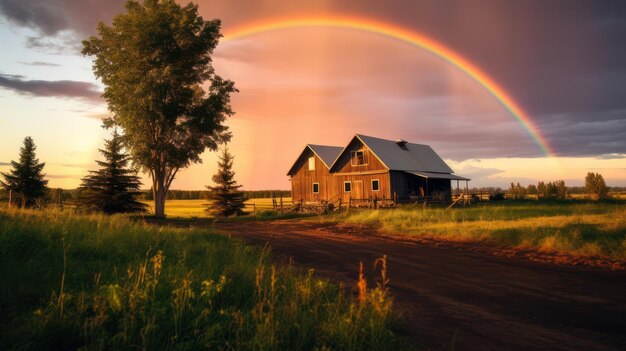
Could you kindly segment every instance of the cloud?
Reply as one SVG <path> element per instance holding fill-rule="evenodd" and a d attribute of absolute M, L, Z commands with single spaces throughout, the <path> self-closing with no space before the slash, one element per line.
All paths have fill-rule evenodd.
<path fill-rule="evenodd" d="M 27 48 L 33 49 L 47 53 L 60 55 L 79 54 L 82 47 L 81 41 L 77 39 L 74 33 L 68 32 L 64 32 L 53 36 L 27 36 L 25 44 Z"/>
<path fill-rule="evenodd" d="M 60 67 L 61 65 L 59 64 L 46 62 L 38 61 L 26 62 L 22 61 L 18 61 L 19 64 L 31 66 L 43 66 L 56 67 Z"/>
<path fill-rule="evenodd" d="M 80 99 L 92 102 L 102 102 L 101 93 L 98 86 L 92 83 L 79 81 L 65 80 L 56 81 L 34 80 L 25 80 L 23 76 L 17 75 L 0 74 L 0 86 L 14 91 L 21 94 L 38 97 L 48 97 L 69 98 Z"/>
<path fill-rule="evenodd" d="M 597 156 L 595 157 L 598 159 L 605 159 L 603 160 L 612 159 L 622 159 L 626 158 L 626 154 L 614 153 L 612 154 L 605 154 Z"/>
<path fill-rule="evenodd" d="M 0 162 L 0 166 L 10 166 L 11 164 L 12 163 L 6 162 Z"/>
<path fill-rule="evenodd" d="M 100 21 L 109 21 L 115 14 L 120 13 L 126 0 L 109 0 L 105 1 L 95 0 L 31 0 L 27 1 L 19 0 L 2 0 L 0 4 L 0 12 L 11 22 L 18 25 L 34 29 L 48 36 L 53 36 L 65 30 L 73 30 L 82 37 L 95 33 L 96 24 Z"/>

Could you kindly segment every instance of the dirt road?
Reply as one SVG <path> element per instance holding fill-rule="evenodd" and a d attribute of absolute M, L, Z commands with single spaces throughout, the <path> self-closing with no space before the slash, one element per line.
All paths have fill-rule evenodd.
<path fill-rule="evenodd" d="M 559 266 L 494 256 L 457 247 L 436 246 L 374 236 L 371 229 L 352 229 L 335 225 L 279 221 L 275 222 L 255 222 L 221 223 L 216 226 L 224 232 L 258 245 L 269 244 L 275 254 L 292 257 L 297 264 L 313 268 L 322 276 L 351 283 L 355 281 L 360 260 L 371 270 L 374 260 L 384 254 L 388 256 L 391 291 L 396 297 L 397 305 L 404 315 L 406 334 L 420 338 L 423 345 L 430 349 L 451 349 L 453 342 L 455 350 L 496 349 L 606 350 L 626 348 L 626 272 L 604 270 L 593 268 Z"/>

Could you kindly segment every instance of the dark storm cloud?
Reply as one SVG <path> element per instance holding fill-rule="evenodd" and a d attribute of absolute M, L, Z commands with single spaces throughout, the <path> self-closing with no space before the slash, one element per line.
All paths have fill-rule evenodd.
<path fill-rule="evenodd" d="M 53 63 L 38 61 L 27 62 L 19 61 L 18 63 L 23 65 L 32 66 L 41 66 L 56 67 L 60 67 L 61 65 L 54 63 Z"/>
<path fill-rule="evenodd" d="M 48 97 L 75 98 L 95 102 L 101 102 L 101 93 L 97 85 L 87 82 L 65 80 L 55 81 L 33 80 L 25 80 L 23 76 L 15 75 L 0 74 L 0 87 L 12 90 L 18 93 L 38 97 Z"/>
<path fill-rule="evenodd" d="M 585 1 L 557 0 L 552 1 L 538 0 L 515 1 L 487 0 L 412 1 L 398 0 L 357 0 L 296 2 L 274 1 L 252 2 L 247 0 L 211 1 L 198 0 L 200 11 L 205 18 L 222 18 L 225 32 L 242 24 L 269 18 L 297 16 L 328 13 L 364 17 L 395 24 L 433 38 L 475 64 L 506 90 L 532 118 L 559 155 L 578 156 L 624 154 L 626 150 L 626 26 L 626 0 Z M 109 22 L 114 15 L 122 11 L 125 0 L 106 1 L 90 0 L 0 0 L 0 11 L 11 23 L 35 29 L 40 35 L 27 38 L 28 47 L 55 52 L 76 52 L 79 41 L 66 40 L 68 31 L 81 38 L 94 34 L 97 21 Z M 494 134 L 489 141 L 459 142 L 458 134 L 443 130 L 434 132 L 452 153 L 458 146 L 469 158 L 473 154 L 499 152 L 501 148 L 487 149 L 500 142 L 517 155 L 528 151 L 516 151 L 518 147 L 528 147 L 529 141 L 513 140 L 508 136 Z M 216 52 L 225 58 L 244 60 L 254 48 L 253 44 Z M 0 86 L 25 84 L 29 81 L 0 76 Z M 390 83 L 395 81 L 394 74 L 403 74 L 402 64 L 398 64 L 398 70 L 388 71 Z M 411 86 L 399 77 L 397 82 Z M 432 85 L 443 84 L 435 79 Z M 24 93 L 34 94 L 23 88 Z M 471 138 L 468 132 L 464 137 Z"/>
<path fill-rule="evenodd" d="M 31 28 L 49 36 L 55 35 L 62 31 L 69 30 L 74 31 L 82 37 L 95 33 L 96 24 L 100 21 L 109 21 L 116 14 L 122 12 L 125 0 L 110 0 L 104 1 L 96 0 L 3 0 L 0 3 L 0 10 L 8 20 L 15 24 Z"/>

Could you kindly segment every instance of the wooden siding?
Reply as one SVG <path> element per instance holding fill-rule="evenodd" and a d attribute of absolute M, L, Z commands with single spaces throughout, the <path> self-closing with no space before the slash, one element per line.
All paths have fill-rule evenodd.
<path fill-rule="evenodd" d="M 433 196 L 433 194 L 441 193 L 451 196 L 451 181 L 446 179 L 428 179 L 410 174 L 402 171 L 389 171 L 386 167 L 359 139 L 355 137 L 333 166 L 332 173 L 317 155 L 308 148 L 301 154 L 295 166 L 295 171 L 291 178 L 292 197 L 293 201 L 315 202 L 324 201 L 336 202 L 340 199 L 345 203 L 351 199 L 384 199 L 407 198 L 411 196 Z M 353 151 L 364 151 L 365 165 L 356 165 L 353 161 Z M 309 157 L 315 157 L 315 170 L 309 170 Z M 351 182 L 351 192 L 345 192 L 343 184 L 347 181 Z M 379 182 L 379 191 L 373 191 L 372 183 L 376 178 Z M 319 193 L 313 193 L 313 183 L 319 183 Z"/>
<path fill-rule="evenodd" d="M 333 173 L 337 173 L 379 171 L 387 171 L 387 169 L 373 153 L 357 138 L 353 138 L 352 142 L 347 146 L 347 150 L 343 152 L 333 167 Z M 352 154 L 353 151 L 364 151 L 366 163 L 365 165 L 353 165 Z"/>
<path fill-rule="evenodd" d="M 331 176 L 327 167 L 318 156 L 314 154 L 311 150 L 307 148 L 300 157 L 296 165 L 296 172 L 291 176 L 292 201 L 319 201 L 328 200 L 336 193 L 331 187 Z M 309 170 L 309 158 L 314 156 L 315 162 L 315 170 Z M 319 183 L 319 193 L 313 193 L 313 183 Z"/>

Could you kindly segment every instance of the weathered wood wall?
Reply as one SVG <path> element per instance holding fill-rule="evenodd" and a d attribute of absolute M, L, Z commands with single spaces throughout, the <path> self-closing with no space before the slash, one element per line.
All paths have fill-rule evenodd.
<path fill-rule="evenodd" d="M 307 148 L 298 160 L 296 164 L 297 171 L 291 176 L 292 199 L 294 202 L 299 201 L 321 201 L 330 199 L 335 192 L 331 187 L 331 176 L 328 169 L 318 156 L 314 154 L 311 150 Z M 309 157 L 315 157 L 315 170 L 309 170 Z M 313 183 L 319 183 L 319 193 L 313 194 Z"/>

